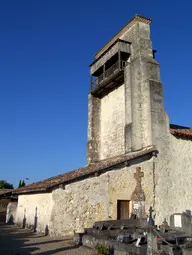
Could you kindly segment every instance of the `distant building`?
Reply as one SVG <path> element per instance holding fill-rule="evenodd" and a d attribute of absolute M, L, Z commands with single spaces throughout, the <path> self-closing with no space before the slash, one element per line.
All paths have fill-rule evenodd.
<path fill-rule="evenodd" d="M 7 207 L 10 202 L 17 202 L 17 195 L 13 194 L 15 195 L 12 194 L 13 189 L 0 189 L 0 222 L 4 222 L 5 224 L 6 218 Z"/>

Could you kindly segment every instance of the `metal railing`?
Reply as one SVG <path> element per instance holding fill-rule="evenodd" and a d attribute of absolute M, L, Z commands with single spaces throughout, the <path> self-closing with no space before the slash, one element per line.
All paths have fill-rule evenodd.
<path fill-rule="evenodd" d="M 127 64 L 127 62 L 125 61 L 118 61 L 109 68 L 102 74 L 94 80 L 92 82 L 92 89 L 96 88 L 97 86 L 101 86 L 100 85 L 103 81 L 107 79 L 111 76 L 119 71 L 124 69 Z"/>

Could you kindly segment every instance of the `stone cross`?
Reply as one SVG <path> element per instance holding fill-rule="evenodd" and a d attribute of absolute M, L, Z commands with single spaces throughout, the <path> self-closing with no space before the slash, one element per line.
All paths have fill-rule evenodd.
<path fill-rule="evenodd" d="M 136 173 L 134 173 L 134 177 L 136 181 L 136 186 L 134 192 L 132 193 L 131 200 L 134 201 L 145 201 L 145 195 L 142 189 L 141 182 L 141 178 L 144 177 L 144 173 L 141 171 L 141 167 L 137 167 L 136 169 Z"/>
<path fill-rule="evenodd" d="M 141 178 L 144 177 L 144 173 L 142 172 L 141 171 L 141 167 L 137 167 L 136 170 L 136 174 L 135 172 L 134 177 L 136 180 L 137 184 L 141 184 Z"/>
<path fill-rule="evenodd" d="M 136 185 L 135 189 L 132 194 L 131 199 L 133 203 L 133 208 L 132 213 L 136 215 L 136 217 L 140 218 L 144 218 L 145 216 L 145 196 L 144 192 L 142 188 L 141 181 L 142 179 L 140 178 L 144 177 L 144 173 L 141 171 L 141 167 L 137 167 L 136 169 L 136 173 L 134 173 L 134 177 L 136 181 Z"/>

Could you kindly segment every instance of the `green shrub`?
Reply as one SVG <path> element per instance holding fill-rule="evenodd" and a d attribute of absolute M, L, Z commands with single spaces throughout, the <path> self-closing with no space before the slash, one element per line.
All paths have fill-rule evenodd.
<path fill-rule="evenodd" d="M 97 245 L 97 248 L 96 246 L 98 253 L 99 254 L 107 255 L 109 251 L 109 248 L 103 245 Z"/>

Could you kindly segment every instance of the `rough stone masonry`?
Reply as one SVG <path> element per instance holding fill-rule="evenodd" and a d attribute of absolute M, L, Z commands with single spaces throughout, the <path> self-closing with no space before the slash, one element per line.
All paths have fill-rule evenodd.
<path fill-rule="evenodd" d="M 192 176 L 192 132 L 191 128 L 174 125 L 170 125 L 168 116 L 165 112 L 164 107 L 163 86 L 160 79 L 160 69 L 159 64 L 154 58 L 152 43 L 150 36 L 150 29 L 151 19 L 137 15 L 125 26 L 101 49 L 96 53 L 94 62 L 90 65 L 91 87 L 88 99 L 88 127 L 87 166 L 27 186 L 13 191 L 19 195 L 18 205 L 16 213 L 16 223 L 23 225 L 23 218 L 29 227 L 34 225 L 34 217 L 37 217 L 37 230 L 44 232 L 47 227 L 51 235 L 67 235 L 76 232 L 82 232 L 84 228 L 91 227 L 95 221 L 114 220 L 124 218 L 129 218 L 133 211 L 138 215 L 147 216 L 150 205 L 154 208 L 155 218 L 155 224 L 161 224 L 165 218 L 169 220 L 170 215 L 174 213 L 181 213 L 187 209 L 192 211 L 192 188 L 191 184 Z M 143 176 L 135 179 L 137 168 Z"/>

